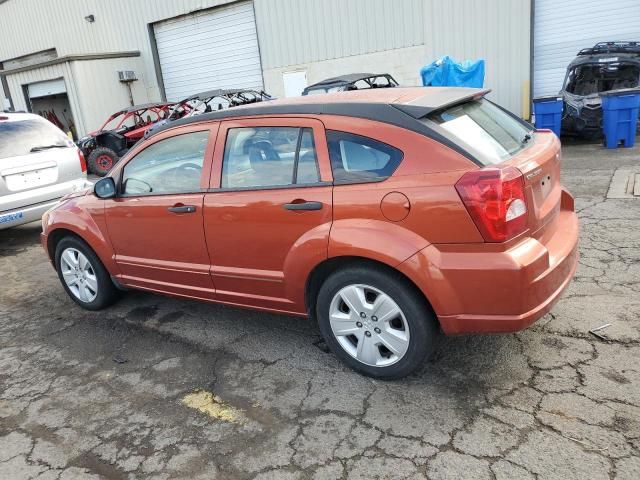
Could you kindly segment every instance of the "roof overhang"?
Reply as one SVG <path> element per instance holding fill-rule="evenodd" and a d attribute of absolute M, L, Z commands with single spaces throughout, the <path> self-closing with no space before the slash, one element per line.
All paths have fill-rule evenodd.
<path fill-rule="evenodd" d="M 82 54 L 68 55 L 39 63 L 33 64 L 26 66 L 9 69 L 0 69 L 0 76 L 7 75 L 49 66 L 75 61 L 80 61 L 97 60 L 117 58 L 136 57 L 140 57 L 140 51 L 127 51 L 123 52 L 109 52 L 93 54 Z"/>

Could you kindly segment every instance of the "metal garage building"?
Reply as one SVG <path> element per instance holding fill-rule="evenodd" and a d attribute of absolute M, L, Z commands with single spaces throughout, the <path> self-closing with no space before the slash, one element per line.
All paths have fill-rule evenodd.
<path fill-rule="evenodd" d="M 360 71 L 380 71 L 392 73 L 402 85 L 419 85 L 419 68 L 445 54 L 460 59 L 486 59 L 486 86 L 493 89 L 492 98 L 517 114 L 528 118 L 532 84 L 536 94 L 558 92 L 567 62 L 582 48 L 616 34 L 616 40 L 640 39 L 640 8 L 635 0 L 619 0 L 615 2 L 531 0 L 248 0 L 236 1 L 212 0 L 76 0 L 0 0 L 0 79 L 7 102 L 16 109 L 53 111 L 59 119 L 74 123 L 78 136 L 97 128 L 110 113 L 129 104 L 129 85 L 135 103 L 179 98 L 205 89 L 231 87 L 261 87 L 276 97 L 294 93 L 303 86 L 331 76 Z M 133 71 L 136 79 L 128 84 L 119 81 L 118 71 Z"/>
<path fill-rule="evenodd" d="M 578 51 L 604 41 L 640 41 L 640 0 L 619 0 L 613 1 L 591 0 L 536 0 L 534 19 L 534 71 L 533 90 L 534 96 L 552 95 L 558 93 L 563 84 L 567 65 L 576 55 Z"/>
<path fill-rule="evenodd" d="M 137 79 L 130 84 L 135 103 L 178 98 L 207 89 L 223 87 L 262 87 L 276 97 L 300 90 L 301 82 L 312 83 L 331 76 L 360 71 L 389 71 L 404 85 L 419 85 L 419 68 L 445 54 L 461 59 L 486 59 L 486 85 L 494 90 L 493 98 L 518 114 L 528 115 L 531 48 L 530 44 L 531 0 L 446 0 L 248 0 L 231 2 L 211 0 L 76 0 L 0 0 L 0 76 L 6 95 L 14 109 L 53 110 L 62 121 L 64 112 L 80 135 L 97 128 L 110 113 L 130 104 L 127 85 L 119 81 L 117 71 L 133 71 Z M 52 81 L 65 88 L 58 97 L 32 97 L 33 84 Z"/>

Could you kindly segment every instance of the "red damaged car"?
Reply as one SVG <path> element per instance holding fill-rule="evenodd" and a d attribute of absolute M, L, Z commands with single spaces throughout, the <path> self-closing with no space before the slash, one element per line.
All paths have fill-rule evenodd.
<path fill-rule="evenodd" d="M 137 141 L 143 137 L 146 130 L 153 124 L 167 117 L 175 103 L 148 103 L 129 107 L 112 114 L 98 130 L 90 133 L 76 142 L 87 160 L 89 172 L 102 176 L 106 175 L 118 161 Z M 175 115 L 182 115 L 178 111 Z"/>

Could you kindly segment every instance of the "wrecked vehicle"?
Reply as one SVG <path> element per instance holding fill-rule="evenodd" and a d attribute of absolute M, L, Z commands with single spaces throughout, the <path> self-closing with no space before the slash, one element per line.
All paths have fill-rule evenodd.
<path fill-rule="evenodd" d="M 303 96 L 308 95 L 321 94 L 333 92 L 356 90 L 378 88 L 385 88 L 396 87 L 400 84 L 389 74 L 354 73 L 341 76 L 330 78 L 309 86 L 304 89 L 302 93 Z"/>
<path fill-rule="evenodd" d="M 129 107 L 112 114 L 98 130 L 90 133 L 76 142 L 87 160 L 89 172 L 101 176 L 106 175 L 117 162 L 138 140 L 142 138 L 145 132 L 152 124 L 166 118 L 169 114 L 174 103 L 148 103 Z"/>
<path fill-rule="evenodd" d="M 270 95 L 262 91 L 247 89 L 216 89 L 192 95 L 175 104 L 166 118 L 156 123 L 144 132 L 144 138 L 147 138 L 162 126 L 169 122 L 183 117 L 187 117 L 238 106 L 266 101 L 274 99 Z"/>
<path fill-rule="evenodd" d="M 590 48 L 582 49 L 568 67 L 563 88 L 560 92 L 564 102 L 564 110 L 561 129 L 563 134 L 570 134 L 577 135 L 587 138 L 596 138 L 602 135 L 602 118 L 601 93 L 630 88 L 638 87 L 640 82 L 640 42 L 619 42 L 601 42 Z"/>

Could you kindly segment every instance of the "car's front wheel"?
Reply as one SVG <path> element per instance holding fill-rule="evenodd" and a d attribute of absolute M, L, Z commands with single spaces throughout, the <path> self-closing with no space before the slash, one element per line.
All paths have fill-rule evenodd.
<path fill-rule="evenodd" d="M 316 312 L 320 329 L 328 345 L 337 356 L 352 368 L 366 375 L 378 378 L 392 379 L 404 377 L 418 368 L 432 351 L 438 332 L 437 322 L 424 297 L 403 277 L 385 269 L 368 266 L 360 266 L 338 271 L 329 276 L 320 289 Z"/>
<path fill-rule="evenodd" d="M 83 241 L 72 236 L 63 238 L 57 245 L 55 252 L 55 265 L 60 280 L 65 290 L 72 300 L 84 308 L 90 310 L 99 310 L 112 304 L 118 297 L 118 291 L 113 284 L 109 274 L 93 250 Z"/>

